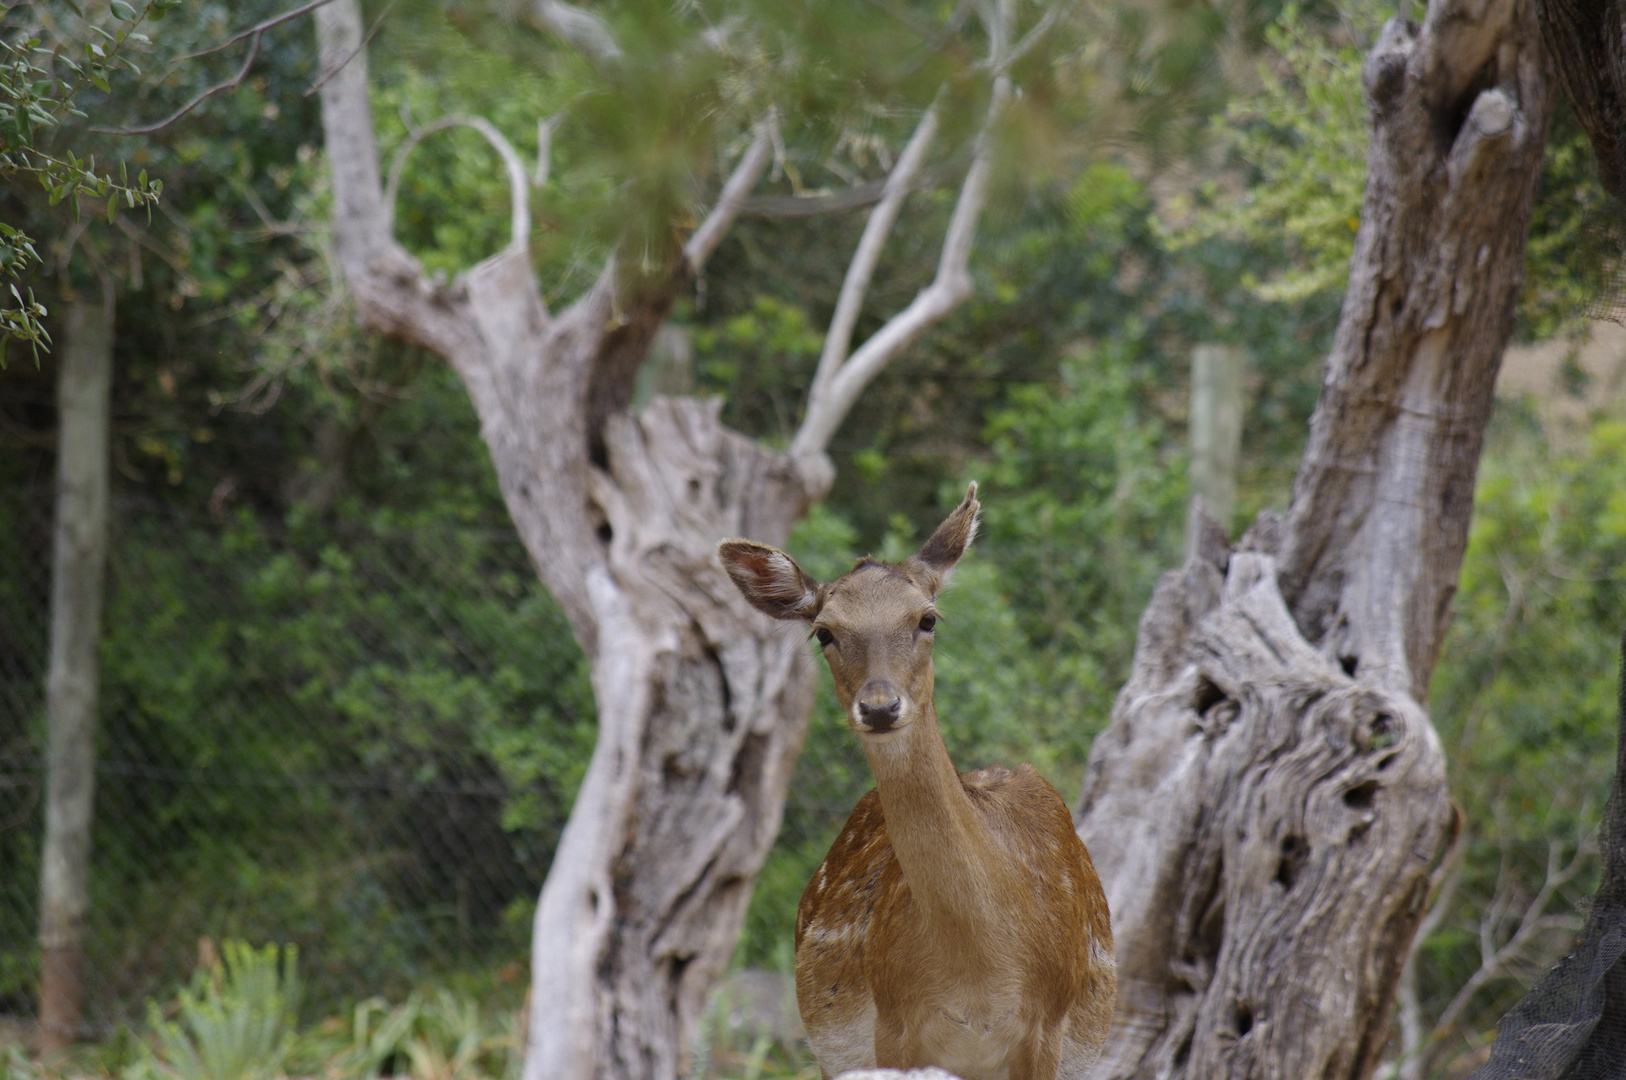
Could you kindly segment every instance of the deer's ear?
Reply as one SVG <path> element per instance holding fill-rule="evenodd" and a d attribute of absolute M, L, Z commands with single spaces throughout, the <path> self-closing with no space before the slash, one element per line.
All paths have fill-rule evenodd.
<path fill-rule="evenodd" d="M 970 545 L 976 533 L 981 506 L 976 497 L 978 488 L 977 483 L 972 480 L 961 503 L 935 531 L 918 552 L 906 564 L 912 576 L 927 593 L 935 596 L 948 582 L 954 567 Z"/>
<path fill-rule="evenodd" d="M 821 587 L 786 554 L 772 547 L 744 540 L 723 541 L 718 548 L 719 559 L 732 580 L 749 603 L 758 610 L 774 618 L 784 620 L 811 620 L 816 617 L 822 605 Z"/>

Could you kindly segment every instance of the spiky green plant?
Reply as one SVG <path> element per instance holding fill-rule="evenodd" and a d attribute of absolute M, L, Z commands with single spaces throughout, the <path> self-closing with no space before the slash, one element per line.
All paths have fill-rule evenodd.
<path fill-rule="evenodd" d="M 148 1002 L 149 1026 L 158 1043 L 150 1066 L 157 1075 L 178 1080 L 265 1080 L 280 1073 L 295 1033 L 299 994 L 296 946 L 269 945 L 258 949 L 244 941 L 227 940 L 222 944 L 220 956 L 197 970 L 190 987 L 181 989 L 173 1003 L 173 1020 L 156 1003 Z"/>

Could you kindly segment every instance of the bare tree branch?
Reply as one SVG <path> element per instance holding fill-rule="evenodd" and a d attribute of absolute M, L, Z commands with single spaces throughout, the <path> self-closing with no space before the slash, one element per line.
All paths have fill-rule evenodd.
<path fill-rule="evenodd" d="M 244 40 L 251 42 L 247 54 L 235 75 L 207 89 L 164 120 L 145 126 L 112 128 L 94 127 L 89 130 L 98 133 L 121 135 L 136 135 L 151 134 L 164 130 L 189 114 L 212 96 L 240 86 L 256 61 L 265 32 L 328 4 L 332 0 L 313 0 L 308 3 L 258 23 L 205 50 L 180 58 L 179 63 L 211 55 Z M 363 47 L 376 33 L 393 4 L 393 0 L 378 18 L 358 48 Z M 339 64 L 306 92 L 306 96 L 314 93 L 344 65 Z"/>
<path fill-rule="evenodd" d="M 1542 886 L 1525 906 L 1514 931 L 1502 946 L 1495 946 L 1496 930 L 1516 901 L 1512 882 L 1499 880 L 1497 894 L 1480 925 L 1482 964 L 1457 991 L 1438 1018 L 1429 1041 L 1436 1041 L 1451 1030 L 1480 988 L 1505 974 L 1508 967 L 1523 957 L 1539 932 L 1553 928 L 1555 924 L 1545 913 L 1555 893 L 1577 875 L 1596 852 L 1595 837 L 1577 845 L 1574 856 L 1565 864 L 1562 859 L 1562 844 L 1556 839 L 1550 840 L 1546 873 Z"/>
<path fill-rule="evenodd" d="M 250 47 L 241 66 L 235 75 L 213 86 L 194 98 L 169 117 L 154 124 L 137 127 L 113 128 L 91 127 L 92 132 L 119 135 L 132 135 L 151 134 L 161 131 L 183 118 L 215 94 L 238 87 L 243 82 L 257 57 L 261 41 L 261 32 L 253 31 L 249 37 Z"/>
<path fill-rule="evenodd" d="M 581 52 L 598 61 L 618 61 L 623 55 L 607 24 L 594 13 L 561 0 L 533 0 L 524 11 L 533 27 L 553 34 Z"/>
<path fill-rule="evenodd" d="M 420 264 L 393 237 L 385 207 L 367 86 L 366 51 L 355 48 L 365 34 L 355 0 L 341 0 L 316 10 L 315 17 L 322 67 L 339 71 L 321 90 L 324 137 L 332 181 L 333 253 L 364 327 L 417 344 L 450 358 L 478 354 L 481 331 L 455 296 L 426 277 Z M 501 394 L 479 365 L 460 370 L 480 408 L 501 401 Z M 340 60 L 353 55 L 353 61 L 341 65 Z"/>
<path fill-rule="evenodd" d="M 849 180 L 849 186 L 838 189 L 785 195 L 754 195 L 747 198 L 741 207 L 740 216 L 771 220 L 802 218 L 844 213 L 871 207 L 880 202 L 891 180 L 891 173 L 886 177 L 860 182 Z M 950 174 L 958 175 L 964 162 L 952 159 L 921 168 L 910 187 L 911 193 L 935 188 L 944 182 Z"/>
<path fill-rule="evenodd" d="M 881 200 L 872 212 L 849 266 L 826 336 L 823 351 L 810 391 L 809 418 L 815 414 L 815 402 L 821 403 L 828 398 L 830 386 L 849 355 L 852 335 L 872 278 L 874 268 L 939 125 L 939 113 L 935 104 L 926 111 L 887 180 Z"/>
<path fill-rule="evenodd" d="M 1008 72 L 1018 60 L 1033 48 L 1057 24 L 1064 5 L 1058 2 L 1047 9 L 1039 21 L 1003 58 L 996 69 L 996 73 L 1002 74 Z"/>
<path fill-rule="evenodd" d="M 540 189 L 546 186 L 550 177 L 551 163 L 551 147 L 553 132 L 565 115 L 561 112 L 538 121 L 537 129 L 538 147 L 535 169 L 531 181 L 532 187 Z"/>
<path fill-rule="evenodd" d="M 1382 1080 L 1422 1080 L 1428 1060 L 1423 1053 L 1428 1044 L 1417 980 L 1417 960 L 1425 942 L 1444 920 L 1462 876 L 1463 858 L 1468 846 L 1467 833 L 1460 828 L 1460 813 L 1457 817 L 1459 827 L 1445 855 L 1434 872 L 1430 890 L 1434 898 L 1412 941 L 1397 989 L 1397 1025 L 1399 1029 L 1399 1044 L 1397 1056 L 1376 1074 Z"/>
<path fill-rule="evenodd" d="M 690 271 L 697 274 L 738 216 L 748 194 L 761 175 L 772 155 L 773 133 L 777 125 L 777 114 L 772 110 L 758 127 L 753 141 L 725 183 L 716 204 L 706 218 L 685 243 L 683 252 Z"/>
<path fill-rule="evenodd" d="M 510 249 L 522 249 L 527 246 L 530 231 L 529 190 L 531 183 L 519 152 L 496 127 L 483 117 L 471 115 L 458 115 L 441 118 L 414 131 L 397 149 L 392 159 L 383 198 L 386 226 L 393 234 L 394 210 L 400 182 L 408 155 L 429 135 L 456 127 L 467 127 L 481 133 L 503 159 L 509 181 L 511 201 L 511 230 Z"/>
<path fill-rule="evenodd" d="M 813 195 L 758 195 L 747 198 L 740 209 L 741 216 L 768 219 L 790 219 L 841 213 L 873 206 L 881 200 L 889 179 L 883 178 L 853 185 L 840 190 Z"/>
<path fill-rule="evenodd" d="M 904 311 L 896 314 L 836 369 L 816 379 L 804 420 L 789 450 L 795 458 L 810 458 L 822 453 L 863 390 L 885 365 L 928 327 L 943 317 L 970 294 L 971 282 L 967 267 L 976 224 L 987 199 L 993 152 L 993 130 L 1012 92 L 1008 77 L 995 78 L 992 99 L 944 241 L 935 278 Z M 855 265 L 863 253 L 862 244 Z"/>
<path fill-rule="evenodd" d="M 187 274 L 187 267 L 182 259 L 152 237 L 147 231 L 132 223 L 122 215 L 114 221 L 115 227 L 137 245 L 155 254 L 177 275 L 184 278 Z"/>
<path fill-rule="evenodd" d="M 922 66 L 926 60 L 942 51 L 944 47 L 956 37 L 970 14 L 973 6 L 972 0 L 960 0 L 944 25 L 934 39 L 917 51 L 903 66 L 898 73 L 901 78 L 912 74 Z"/>
<path fill-rule="evenodd" d="M 265 32 L 323 6 L 332 0 L 314 0 L 304 5 L 265 20 L 234 35 L 204 50 L 181 58 L 178 63 L 200 58 L 223 50 L 238 42 L 251 37 L 257 38 Z"/>

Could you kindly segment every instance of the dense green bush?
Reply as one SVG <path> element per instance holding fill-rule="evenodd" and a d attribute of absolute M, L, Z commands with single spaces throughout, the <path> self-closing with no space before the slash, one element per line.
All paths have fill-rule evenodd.
<path fill-rule="evenodd" d="M 1597 879 L 1595 832 L 1613 779 L 1621 636 L 1626 622 L 1626 422 L 1603 417 L 1588 431 L 1544 433 L 1518 401 L 1502 406 L 1481 471 L 1474 518 L 1451 627 L 1433 683 L 1429 706 L 1447 750 L 1453 796 L 1464 814 L 1464 846 L 1455 880 L 1443 897 L 1446 918 L 1421 950 L 1419 977 L 1424 1007 L 1432 1018 L 1454 1006 L 1456 1022 L 1437 1036 L 1448 1050 L 1485 1041 L 1498 1018 L 1569 944 Z M 1534 904 L 1551 882 L 1546 903 Z"/>
<path fill-rule="evenodd" d="M 512 538 L 499 531 L 437 519 L 381 515 L 335 528 L 304 524 L 284 533 L 240 512 L 219 528 L 177 527 L 162 517 L 133 521 L 120 535 L 104 645 L 103 801 L 115 810 L 98 832 L 99 939 L 110 963 L 162 926 L 175 935 L 291 936 L 305 948 L 318 995 L 397 987 L 454 956 L 507 958 L 523 949 L 530 908 L 591 746 L 592 714 L 584 660 Z"/>

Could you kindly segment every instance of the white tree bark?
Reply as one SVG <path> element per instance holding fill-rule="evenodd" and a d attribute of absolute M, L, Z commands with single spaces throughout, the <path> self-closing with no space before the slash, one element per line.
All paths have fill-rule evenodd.
<path fill-rule="evenodd" d="M 433 350 L 453 365 L 470 393 L 511 519 L 591 662 L 601 730 L 535 914 L 526 1080 L 586 1080 L 591 1077 L 668 1078 L 688 1071 L 688 1044 L 711 984 L 729 958 L 754 881 L 777 832 L 790 770 L 805 734 L 814 674 L 798 635 L 749 609 L 714 558 L 717 540 L 738 535 L 781 546 L 793 524 L 834 478 L 824 447 L 855 399 L 886 362 L 969 293 L 966 260 L 987 189 L 992 141 L 982 137 L 954 214 L 936 281 L 847 361 L 831 367 L 837 401 L 820 399 L 790 453 L 768 449 L 721 426 L 718 402 L 658 398 L 636 414 L 628 412 L 634 375 L 673 302 L 732 224 L 771 156 L 771 115 L 671 268 L 634 281 L 610 262 L 584 296 L 555 315 L 541 301 L 523 235 L 446 287 L 432 283 L 391 234 L 370 117 L 364 52 L 322 86 L 325 139 L 333 177 L 335 250 L 362 320 L 369 328 Z M 324 68 L 332 70 L 359 45 L 362 24 L 355 0 L 335 0 L 315 13 Z M 578 8 L 536 3 L 531 14 L 568 38 L 586 36 L 591 54 L 614 61 Z M 988 123 L 992 124 L 1010 91 L 998 78 Z"/>
<path fill-rule="evenodd" d="M 1182 571 L 1164 579 L 1143 617 L 1132 675 L 1092 753 L 1076 816 L 1109 892 L 1119 963 L 1119 1011 L 1094 1077 L 1368 1077 L 1388 1039 L 1393 992 L 1450 824 L 1442 752 L 1422 702 L 1457 580 L 1493 382 L 1512 323 L 1529 214 L 1549 115 L 1549 96 L 1530 0 L 1433 0 L 1422 27 L 1391 21 L 1364 66 L 1373 122 L 1368 182 L 1344 310 L 1286 521 L 1264 516 L 1233 551 L 1211 525 Z"/>
<path fill-rule="evenodd" d="M 91 833 L 95 786 L 95 737 L 99 682 L 98 652 L 107 543 L 108 493 L 108 438 L 114 314 L 112 293 L 96 300 L 78 299 L 67 302 L 59 356 L 56 514 L 52 572 L 51 643 L 47 681 L 48 742 L 46 779 L 47 795 L 41 874 L 39 1050 L 50 1054 L 79 1039 L 85 938 L 90 904 Z"/>

